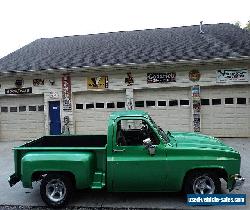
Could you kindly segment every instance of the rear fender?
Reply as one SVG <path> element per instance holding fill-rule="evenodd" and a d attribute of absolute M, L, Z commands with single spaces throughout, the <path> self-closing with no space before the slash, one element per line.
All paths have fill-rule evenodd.
<path fill-rule="evenodd" d="M 34 173 L 40 172 L 43 174 L 50 172 L 69 172 L 74 175 L 76 188 L 81 189 L 88 188 L 91 184 L 93 178 L 94 170 L 94 154 L 90 152 L 74 152 L 56 151 L 46 152 L 39 151 L 33 152 L 28 153 L 22 158 L 21 163 L 21 180 L 23 184 L 23 187 L 28 188 L 32 188 L 32 177 Z"/>

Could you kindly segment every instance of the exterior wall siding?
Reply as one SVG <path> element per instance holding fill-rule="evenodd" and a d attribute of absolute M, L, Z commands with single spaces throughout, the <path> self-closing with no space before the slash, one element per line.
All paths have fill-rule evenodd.
<path fill-rule="evenodd" d="M 162 67 L 164 66 L 149 66 L 134 68 L 136 67 L 129 67 L 118 69 L 114 69 L 113 67 L 93 70 L 89 69 L 84 69 L 77 71 L 70 71 L 71 80 L 72 102 L 72 111 L 63 111 L 62 106 L 62 75 L 64 74 L 59 71 L 44 72 L 26 73 L 24 74 L 20 73 L 3 76 L 0 79 L 1 88 L 0 89 L 0 98 L 5 97 L 5 89 L 14 88 L 15 80 L 21 78 L 25 81 L 23 87 L 32 87 L 32 95 L 43 95 L 44 99 L 44 131 L 47 136 L 49 133 L 49 122 L 48 105 L 49 101 L 55 101 L 59 100 L 61 105 L 61 121 L 63 121 L 64 116 L 69 116 L 70 120 L 70 129 L 73 134 L 76 130 L 77 131 L 74 111 L 75 109 L 75 95 L 78 94 L 91 93 L 87 88 L 87 77 L 108 76 L 108 90 L 119 91 L 124 91 L 125 95 L 124 98 L 126 98 L 126 89 L 133 89 L 134 95 L 135 95 L 136 90 L 159 89 L 166 88 L 166 90 L 171 91 L 171 88 L 185 88 L 189 90 L 194 85 L 200 85 L 202 92 L 202 88 L 213 87 L 234 86 L 245 85 L 249 87 L 250 83 L 250 71 L 247 77 L 249 77 L 248 82 L 228 83 L 216 83 L 216 70 L 223 69 L 246 69 L 250 70 L 250 61 L 240 62 L 233 62 L 196 64 L 190 65 L 184 64 L 173 65 Z M 157 72 L 161 73 L 168 72 L 176 72 L 176 82 L 173 82 L 162 84 L 157 83 L 147 84 L 147 73 L 154 73 Z M 194 69 L 198 70 L 201 74 L 201 79 L 197 82 L 193 82 L 189 80 L 188 72 Z M 128 72 L 131 72 L 134 81 L 133 85 L 129 86 L 124 82 Z M 44 79 L 45 83 L 43 86 L 33 86 L 33 79 L 39 79 Z M 94 127 L 98 126 L 98 122 L 94 122 L 89 124 L 94 131 Z M 51 97 L 51 92 L 57 93 L 58 97 L 55 98 Z M 51 85 L 49 80 L 54 80 L 55 84 Z M 157 115 L 157 110 L 152 111 Z M 191 109 L 191 104 L 187 109 Z M 88 122 L 92 122 L 90 118 Z"/>

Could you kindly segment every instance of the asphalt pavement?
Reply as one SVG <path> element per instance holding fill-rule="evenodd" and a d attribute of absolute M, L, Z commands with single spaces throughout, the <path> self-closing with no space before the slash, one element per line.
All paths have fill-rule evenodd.
<path fill-rule="evenodd" d="M 208 210 L 213 209 L 250 209 L 250 186 L 249 182 L 250 178 L 250 138 L 228 138 L 222 140 L 227 144 L 233 147 L 240 152 L 242 157 L 241 174 L 246 178 L 246 182 L 241 190 L 232 192 L 230 193 L 246 194 L 247 198 L 247 206 L 217 206 L 195 207 L 190 207 L 186 205 L 186 199 L 181 193 L 109 193 L 105 191 L 96 191 L 96 192 L 87 190 L 81 191 L 77 191 L 74 195 L 67 209 L 143 209 L 204 209 Z M 20 209 L 30 209 L 34 210 L 43 209 L 48 209 L 40 198 L 39 187 L 40 183 L 38 182 L 33 184 L 33 189 L 25 189 L 20 182 L 11 188 L 9 186 L 7 179 L 14 171 L 13 151 L 11 149 L 15 146 L 25 143 L 21 141 L 5 142 L 7 141 L 0 141 L 0 210 L 5 209 L 13 210 Z M 223 193 L 228 193 L 225 187 L 225 183 L 222 183 L 222 189 Z"/>

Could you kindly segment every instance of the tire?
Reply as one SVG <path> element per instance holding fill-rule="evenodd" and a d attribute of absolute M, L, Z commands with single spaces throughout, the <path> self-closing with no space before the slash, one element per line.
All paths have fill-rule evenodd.
<path fill-rule="evenodd" d="M 212 174 L 211 172 L 201 171 L 195 171 L 197 172 L 192 172 L 188 174 L 185 180 L 184 186 L 184 190 L 186 194 L 217 194 L 221 192 L 221 183 L 219 177 L 215 175 L 217 174 Z"/>
<path fill-rule="evenodd" d="M 71 197 L 73 190 L 73 186 L 72 181 L 68 176 L 61 174 L 54 173 L 52 174 L 47 174 L 42 180 L 40 187 L 40 192 L 42 200 L 46 203 L 49 207 L 58 208 L 65 206 L 69 201 Z"/>

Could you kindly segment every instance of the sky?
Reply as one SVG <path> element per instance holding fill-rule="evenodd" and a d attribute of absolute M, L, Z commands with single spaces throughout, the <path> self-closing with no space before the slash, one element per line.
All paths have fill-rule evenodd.
<path fill-rule="evenodd" d="M 126 31 L 141 29 L 164 28 L 193 25 L 197 25 L 201 21 L 207 24 L 222 23 L 234 23 L 238 20 L 244 26 L 250 18 L 250 0 L 160 0 L 0 0 L 0 58 L 1 58 L 35 40 L 40 38 L 44 38 L 101 33 L 105 32 Z"/>

